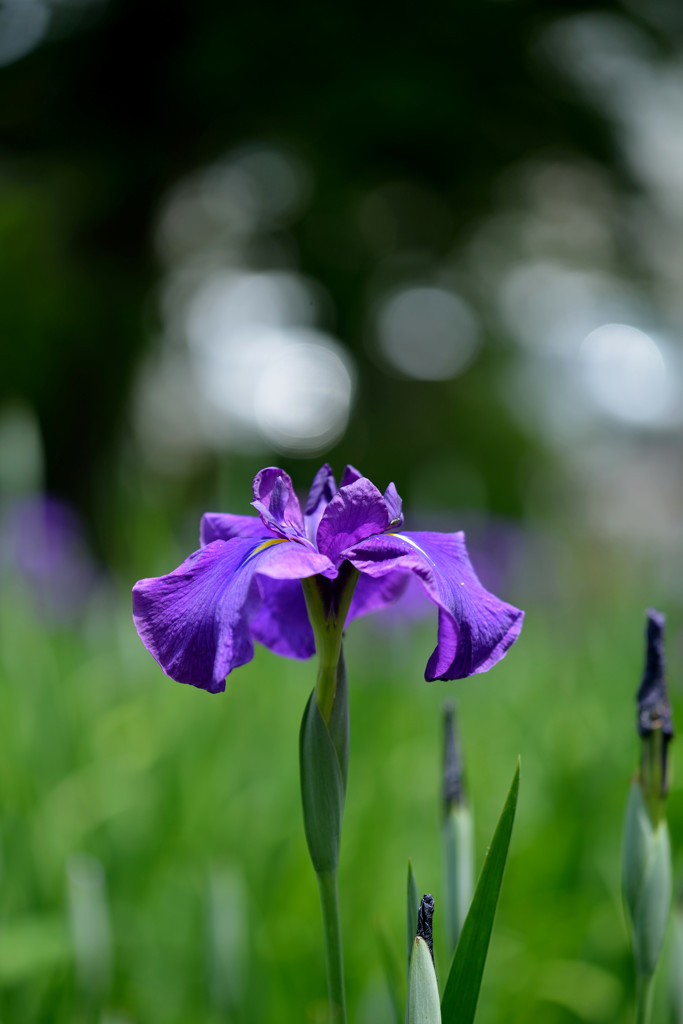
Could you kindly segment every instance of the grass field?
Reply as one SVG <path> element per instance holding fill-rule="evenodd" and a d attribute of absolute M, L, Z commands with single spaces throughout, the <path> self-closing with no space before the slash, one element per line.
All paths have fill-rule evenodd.
<path fill-rule="evenodd" d="M 314 676 L 313 664 L 280 660 L 259 647 L 253 663 L 233 673 L 224 695 L 213 696 L 167 680 L 139 642 L 131 621 L 127 580 L 93 601 L 73 626 L 54 626 L 39 617 L 18 585 L 3 588 L 0 628 L 0 1021 L 4 1024 L 99 1021 L 165 1024 L 326 1020 L 327 1004 L 317 889 L 305 846 L 299 801 L 297 738 L 299 723 Z M 434 893 L 437 968 L 443 976 L 448 965 L 439 915 L 442 880 L 439 823 L 441 712 L 444 697 L 456 696 L 481 861 L 520 754 L 522 759 L 521 800 L 477 1018 L 483 1024 L 629 1022 L 632 993 L 630 954 L 620 895 L 620 837 L 628 780 L 637 763 L 633 697 L 642 671 L 644 610 L 650 598 L 635 568 L 594 587 L 589 557 L 576 554 L 569 583 L 523 601 L 528 616 L 520 642 L 491 674 L 453 683 L 424 683 L 423 670 L 434 641 L 435 617 L 395 630 L 371 621 L 353 624 L 346 643 L 351 712 L 351 766 L 342 844 L 340 882 L 350 1018 L 360 1024 L 380 1024 L 393 1020 L 382 969 L 381 935 L 404 957 L 406 865 L 411 856 L 421 891 Z M 679 878 L 683 845 L 683 798 L 674 774 L 669 818 Z M 676 609 L 670 611 L 670 662 L 672 677 L 680 663 Z"/>

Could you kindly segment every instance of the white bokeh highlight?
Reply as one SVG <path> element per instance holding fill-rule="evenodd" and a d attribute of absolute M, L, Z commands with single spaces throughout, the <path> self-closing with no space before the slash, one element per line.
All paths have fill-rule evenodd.
<path fill-rule="evenodd" d="M 455 293 L 444 288 L 431 286 L 411 286 L 392 293 L 383 300 L 378 308 L 376 326 L 379 349 L 389 365 L 404 375 L 415 379 L 436 381 L 455 377 L 470 364 L 479 347 L 479 332 L 477 319 L 469 306 Z"/>
<path fill-rule="evenodd" d="M 675 408 L 678 390 L 675 380 L 669 372 L 661 349 L 652 337 L 636 327 L 625 324 L 607 323 L 590 332 L 580 345 L 578 356 L 581 375 L 588 393 L 598 406 L 616 418 L 636 424 L 647 425 L 667 424 Z"/>

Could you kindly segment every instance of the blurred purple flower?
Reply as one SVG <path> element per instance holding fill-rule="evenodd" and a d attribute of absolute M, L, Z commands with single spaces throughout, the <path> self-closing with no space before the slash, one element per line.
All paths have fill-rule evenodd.
<path fill-rule="evenodd" d="M 3 564 L 11 569 L 26 586 L 41 613 L 50 619 L 60 621 L 69 620 L 79 613 L 90 596 L 97 580 L 97 571 L 86 544 L 82 523 L 76 512 L 65 502 L 53 496 L 38 494 L 18 500 L 9 506 L 4 513 L 0 530 L 0 546 Z"/>
<path fill-rule="evenodd" d="M 297 658 L 309 658 L 316 650 L 300 580 L 315 576 L 326 599 L 330 619 L 337 617 L 339 595 L 355 568 L 360 573 L 346 621 L 396 602 L 412 575 L 439 610 L 438 643 L 426 666 L 426 679 L 456 679 L 487 670 L 503 657 L 521 631 L 523 612 L 485 591 L 471 566 L 462 533 L 402 532 L 401 499 L 392 483 L 383 494 L 354 468 L 347 465 L 338 489 L 328 464 L 317 472 L 303 514 L 288 475 L 276 467 L 265 468 L 254 479 L 254 516 L 206 513 L 200 527 L 201 547 L 168 576 L 140 580 L 133 589 L 133 619 L 142 641 L 170 678 L 214 692 L 224 691 L 226 674 L 252 659 L 255 639 L 276 653 Z"/>

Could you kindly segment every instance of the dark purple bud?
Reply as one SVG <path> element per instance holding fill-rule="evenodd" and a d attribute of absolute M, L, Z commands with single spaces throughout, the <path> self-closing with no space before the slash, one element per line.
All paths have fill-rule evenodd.
<path fill-rule="evenodd" d="M 460 806 L 465 802 L 465 794 L 463 764 L 461 749 L 457 728 L 455 703 L 447 700 L 444 704 L 444 744 L 443 767 L 443 797 L 444 813 L 447 814 L 452 808 Z"/>
<path fill-rule="evenodd" d="M 671 706 L 668 696 L 665 675 L 664 634 L 666 620 L 664 615 L 654 609 L 649 609 L 647 613 L 646 642 L 646 662 L 643 676 L 637 696 L 638 710 L 638 730 L 641 737 L 647 736 L 658 729 L 670 740 L 674 735 Z"/>
<path fill-rule="evenodd" d="M 668 745 L 674 734 L 671 706 L 666 685 L 665 668 L 664 637 L 666 620 L 663 614 L 654 609 L 649 609 L 647 613 L 646 640 L 646 658 L 643 676 L 637 695 L 638 714 L 637 721 L 638 732 L 643 741 L 643 756 L 641 766 L 641 785 L 654 796 L 651 790 L 658 789 L 660 797 L 664 797 L 668 791 Z"/>
<path fill-rule="evenodd" d="M 417 937 L 421 937 L 426 943 L 429 949 L 432 959 L 434 963 L 432 922 L 434 910 L 434 900 L 432 894 L 426 894 L 422 898 L 418 911 L 417 930 Z"/>

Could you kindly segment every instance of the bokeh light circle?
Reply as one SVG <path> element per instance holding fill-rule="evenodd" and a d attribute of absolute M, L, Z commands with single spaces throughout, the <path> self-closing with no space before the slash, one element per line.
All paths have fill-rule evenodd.
<path fill-rule="evenodd" d="M 444 288 L 431 286 L 411 286 L 390 294 L 379 307 L 377 318 L 377 332 L 379 348 L 390 366 L 408 377 L 424 380 L 439 380 L 452 378 L 463 371 L 471 362 L 479 346 L 479 335 L 477 319 L 471 309 L 458 295 Z"/>
<path fill-rule="evenodd" d="M 580 368 L 586 389 L 595 402 L 607 412 L 620 419 L 639 424 L 653 424 L 666 421 L 670 413 L 675 390 L 660 347 L 648 334 L 633 326 L 616 323 L 607 323 L 590 332 L 581 344 L 579 351 Z"/>
<path fill-rule="evenodd" d="M 353 395 L 353 377 L 350 365 L 341 348 L 321 332 L 301 330 L 289 332 L 288 342 L 262 370 L 255 389 L 254 400 L 255 418 L 262 434 L 279 450 L 296 454 L 314 454 L 324 450 L 341 437 L 347 426 Z"/>

